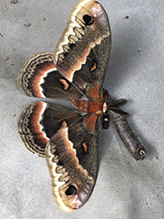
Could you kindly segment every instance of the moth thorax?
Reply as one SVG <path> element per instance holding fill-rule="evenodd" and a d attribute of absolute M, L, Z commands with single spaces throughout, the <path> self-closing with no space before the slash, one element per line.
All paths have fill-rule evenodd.
<path fill-rule="evenodd" d="M 80 100 L 69 100 L 73 106 L 74 106 L 78 109 L 82 111 L 83 111 L 87 112 L 88 110 L 88 100 L 82 100 L 84 99 Z"/>
<path fill-rule="evenodd" d="M 108 108 L 108 104 L 107 106 L 106 102 L 104 102 L 103 107 L 103 113 L 105 113 Z"/>

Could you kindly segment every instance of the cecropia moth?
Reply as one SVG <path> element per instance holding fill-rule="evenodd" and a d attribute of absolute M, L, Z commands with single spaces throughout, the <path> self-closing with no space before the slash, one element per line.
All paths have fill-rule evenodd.
<path fill-rule="evenodd" d="M 103 7 L 98 1 L 90 0 L 80 0 L 74 7 L 69 16 L 67 25 L 56 47 L 54 53 L 46 52 L 36 54 L 25 63 L 18 77 L 18 84 L 20 89 L 25 95 L 30 96 L 44 98 L 58 98 L 67 99 L 73 108 L 67 108 L 61 105 L 55 104 L 46 99 L 46 102 L 36 102 L 26 107 L 23 111 L 20 117 L 18 127 L 20 135 L 26 147 L 33 153 L 37 153 L 41 156 L 46 158 L 51 177 L 53 194 L 57 203 L 63 210 L 68 212 L 80 208 L 89 198 L 93 190 L 96 181 L 98 170 L 99 127 L 100 120 L 102 117 L 102 125 L 104 129 L 108 128 L 110 116 L 121 138 L 133 157 L 137 160 L 144 158 L 146 151 L 145 149 L 133 134 L 127 122 L 127 114 L 119 108 L 126 100 L 113 101 L 109 95 L 107 90 L 103 90 L 103 84 L 106 72 L 110 54 L 111 42 L 111 32 L 108 17 Z"/>

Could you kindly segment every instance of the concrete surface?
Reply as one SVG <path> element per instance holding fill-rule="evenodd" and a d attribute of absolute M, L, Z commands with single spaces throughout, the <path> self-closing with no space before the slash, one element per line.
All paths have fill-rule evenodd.
<path fill-rule="evenodd" d="M 0 219 L 36 219 L 40 218 L 53 219 L 81 218 L 110 219 L 164 219 L 164 142 L 163 138 L 164 126 L 164 22 L 164 0 L 105 0 L 101 1 L 109 16 L 112 32 L 112 52 L 104 86 L 114 98 L 125 98 L 129 100 L 128 104 L 123 108 L 131 114 L 129 121 L 136 134 L 149 152 L 145 160 L 136 162 L 125 149 L 112 125 L 108 130 L 100 132 L 100 152 L 101 158 L 99 174 L 95 189 L 91 197 L 84 207 L 73 213 L 63 213 L 56 204 L 51 191 L 51 185 L 49 173 L 45 160 L 36 155 L 32 155 L 24 146 L 17 131 L 17 123 L 22 110 L 27 104 L 32 103 L 34 99 L 26 97 L 19 91 L 16 81 L 18 74 L 26 59 L 41 51 L 48 51 L 53 52 L 56 44 L 66 24 L 69 13 L 77 1 L 73 0 L 42 0 L 38 1 L 32 0 L 19 0 L 12 5 L 10 0 L 0 0 L 0 7 L 0 122 Z"/>

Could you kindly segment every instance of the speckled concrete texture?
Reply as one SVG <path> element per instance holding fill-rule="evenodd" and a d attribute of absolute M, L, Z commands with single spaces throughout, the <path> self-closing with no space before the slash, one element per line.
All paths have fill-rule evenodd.
<path fill-rule="evenodd" d="M 19 90 L 17 84 L 17 76 L 22 66 L 28 58 L 39 52 L 46 51 L 53 52 L 66 24 L 69 13 L 77 2 L 76 0 L 20 0 L 16 1 L 6 0 L 1 0 L 0 5 L 0 119 L 0 219 L 65 219 L 70 218 L 75 219 L 79 218 L 112 219 L 164 219 L 164 142 L 163 138 L 164 128 L 164 15 L 164 0 L 101 0 L 102 4 L 108 13 L 112 32 L 112 52 L 104 85 L 114 99 L 126 98 L 129 102 L 122 108 L 130 113 L 129 123 L 140 140 L 148 150 L 147 157 L 141 161 L 135 161 L 126 150 L 118 136 L 112 124 L 107 131 L 100 131 L 100 169 L 95 189 L 88 202 L 78 211 L 71 213 L 65 213 L 59 209 L 52 195 L 50 178 L 45 159 L 39 157 L 30 153 L 23 144 L 17 130 L 17 123 L 22 110 L 28 104 L 34 102 L 34 98 L 25 97 Z"/>

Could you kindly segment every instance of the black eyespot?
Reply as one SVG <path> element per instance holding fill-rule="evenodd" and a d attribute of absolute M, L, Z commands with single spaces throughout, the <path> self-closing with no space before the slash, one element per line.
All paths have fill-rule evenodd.
<path fill-rule="evenodd" d="M 75 44 L 74 43 L 70 43 L 72 44 L 69 44 L 70 49 L 74 48 Z"/>
<path fill-rule="evenodd" d="M 69 187 L 65 192 L 66 195 L 68 196 L 72 195 L 76 193 L 76 190 L 75 186 L 71 185 Z"/>
<path fill-rule="evenodd" d="M 92 25 L 94 22 L 94 18 L 88 15 L 84 15 L 83 18 L 84 21 L 86 25 Z"/>

